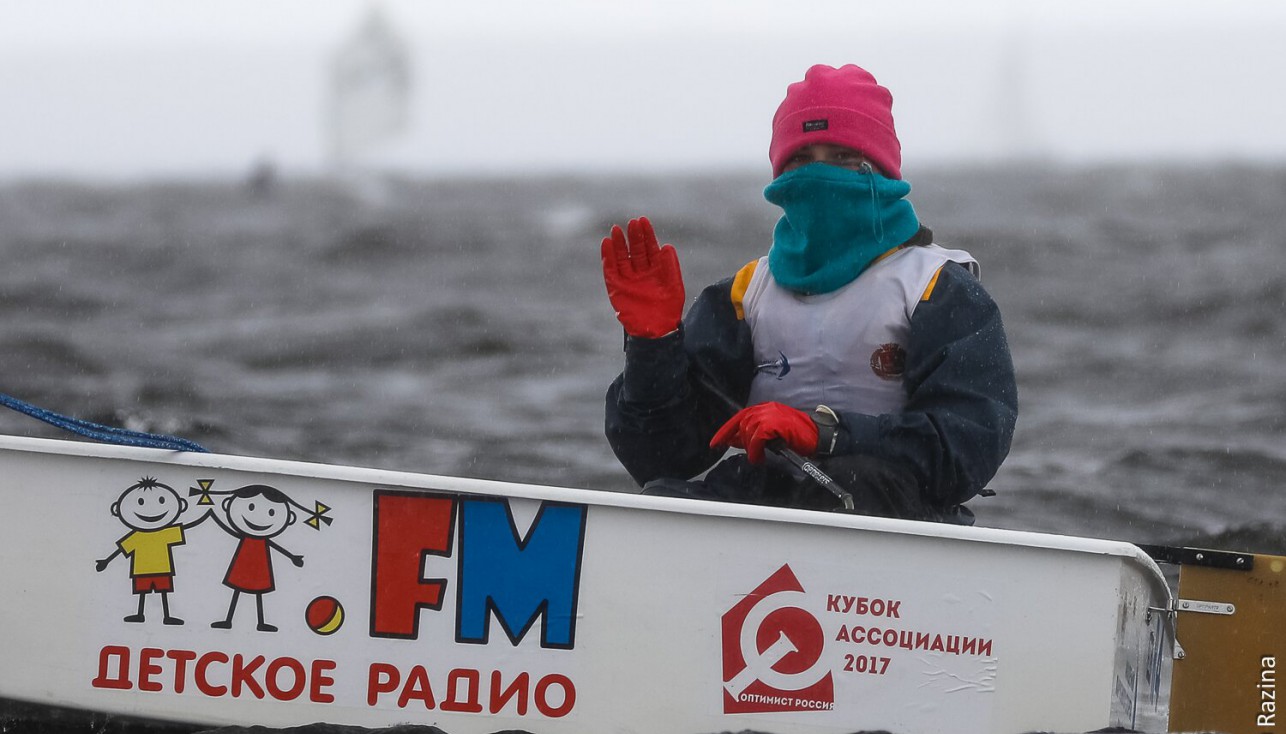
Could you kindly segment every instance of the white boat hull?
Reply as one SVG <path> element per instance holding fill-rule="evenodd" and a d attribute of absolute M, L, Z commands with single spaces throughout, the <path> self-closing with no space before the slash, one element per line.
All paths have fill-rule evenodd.
<path fill-rule="evenodd" d="M 904 732 L 1080 731 L 1161 721 L 1170 664 L 1168 632 L 1148 607 L 1167 608 L 1170 594 L 1156 565 L 1133 545 L 1098 540 L 225 456 L 0 437 L 0 696 L 137 716 L 217 724 L 299 725 L 318 721 L 369 726 L 420 722 L 460 734 L 519 729 L 540 733 L 767 731 L 806 734 L 874 729 Z M 251 485 L 269 485 L 288 497 L 295 520 L 267 546 L 273 588 L 256 592 L 252 582 L 225 583 L 242 539 L 226 528 L 228 491 Z M 123 547 L 134 548 L 121 496 L 146 476 L 184 501 L 182 543 L 171 543 L 169 572 L 145 575 L 140 552 L 97 563 Z M 235 591 L 239 599 L 227 630 L 210 626 L 227 618 Z"/>

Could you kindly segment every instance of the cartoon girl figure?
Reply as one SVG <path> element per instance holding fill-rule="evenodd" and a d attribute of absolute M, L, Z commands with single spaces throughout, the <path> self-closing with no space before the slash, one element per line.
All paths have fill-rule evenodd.
<path fill-rule="evenodd" d="M 263 596 L 275 589 L 271 552 L 275 551 L 286 557 L 297 567 L 302 567 L 304 560 L 302 555 L 294 555 L 272 540 L 296 521 L 297 516 L 294 508 L 304 509 L 279 490 L 268 485 L 249 485 L 230 491 L 221 504 L 226 521 L 216 513 L 212 515 L 221 528 L 240 540 L 223 581 L 233 592 L 226 618 L 212 623 L 211 627 L 218 629 L 230 629 L 239 597 L 243 592 L 255 595 L 258 615 L 258 632 L 275 632 L 279 629 L 265 621 Z"/>

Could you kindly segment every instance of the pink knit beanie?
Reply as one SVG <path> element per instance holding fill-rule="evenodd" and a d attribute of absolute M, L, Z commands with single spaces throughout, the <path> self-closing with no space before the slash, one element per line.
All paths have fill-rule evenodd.
<path fill-rule="evenodd" d="M 822 143 L 845 146 L 860 151 L 878 166 L 885 175 L 895 179 L 901 179 L 901 155 L 891 111 L 892 97 L 888 89 L 878 84 L 873 76 L 862 68 L 849 64 L 837 69 L 826 65 L 815 65 L 806 72 L 804 80 L 789 85 L 785 98 L 774 116 L 769 154 L 775 178 L 794 152 L 809 144 Z"/>

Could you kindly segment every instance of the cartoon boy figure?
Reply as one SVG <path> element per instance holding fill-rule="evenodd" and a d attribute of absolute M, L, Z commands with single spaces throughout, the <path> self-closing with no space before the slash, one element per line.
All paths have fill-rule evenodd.
<path fill-rule="evenodd" d="M 117 555 L 125 554 L 131 558 L 130 576 L 133 581 L 133 593 L 138 596 L 138 613 L 124 617 L 124 622 L 141 623 L 145 621 L 145 600 L 149 593 L 156 592 L 160 595 L 165 625 L 182 625 L 184 620 L 170 615 L 168 595 L 173 589 L 174 568 L 172 547 L 185 544 L 184 527 L 177 521 L 187 507 L 187 501 L 170 487 L 150 477 L 145 477 L 124 491 L 112 506 L 110 512 L 131 530 L 117 542 L 117 548 L 112 554 L 96 563 L 97 572 L 103 572 Z"/>
<path fill-rule="evenodd" d="M 263 595 L 276 589 L 270 553 L 274 550 L 288 558 L 297 567 L 302 567 L 304 560 L 302 556 L 292 554 L 271 539 L 281 534 L 296 521 L 295 503 L 279 490 L 267 485 L 250 485 L 231 491 L 222 504 L 226 522 L 216 514 L 212 515 L 221 528 L 240 540 L 223 581 L 233 592 L 226 618 L 212 623 L 211 628 L 230 629 L 239 597 L 242 592 L 255 594 L 258 614 L 258 631 L 274 632 L 279 629 L 265 621 Z"/>

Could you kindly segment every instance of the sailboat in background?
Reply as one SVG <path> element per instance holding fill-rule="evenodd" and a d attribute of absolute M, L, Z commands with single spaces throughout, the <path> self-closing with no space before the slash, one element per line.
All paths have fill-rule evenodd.
<path fill-rule="evenodd" d="M 370 170 L 371 158 L 403 135 L 408 128 L 411 91 L 411 56 L 408 43 L 396 33 L 393 25 L 377 5 L 371 4 L 353 32 L 337 49 L 332 58 L 329 74 L 329 95 L 325 120 L 330 147 L 329 156 L 333 173 L 353 188 L 356 194 L 375 203 L 387 200 L 386 189 L 380 177 Z"/>
<path fill-rule="evenodd" d="M 1040 123 L 1036 102 L 1037 82 L 1033 64 L 1037 63 L 1038 55 L 1032 52 L 1033 36 L 1032 24 L 1021 6 L 1013 6 L 1010 18 L 998 45 L 997 84 L 994 105 L 994 128 L 999 134 L 997 152 L 1004 158 L 1023 164 L 1031 164 L 1049 160 L 1051 151 L 1047 137 Z"/>

